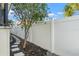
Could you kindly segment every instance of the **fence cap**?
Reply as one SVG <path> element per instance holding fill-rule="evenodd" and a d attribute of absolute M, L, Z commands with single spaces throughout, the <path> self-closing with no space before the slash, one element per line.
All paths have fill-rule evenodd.
<path fill-rule="evenodd" d="M 75 21 L 79 20 L 79 15 L 74 16 L 66 17 L 62 19 L 57 20 L 59 19 L 53 21 L 56 22 L 64 22 Z"/>
<path fill-rule="evenodd" d="M 33 24 L 46 24 L 51 22 L 51 20 L 47 21 L 39 21 Z"/>

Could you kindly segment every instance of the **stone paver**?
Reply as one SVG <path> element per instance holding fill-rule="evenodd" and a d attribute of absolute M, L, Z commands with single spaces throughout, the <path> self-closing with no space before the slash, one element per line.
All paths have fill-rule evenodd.
<path fill-rule="evenodd" d="M 20 42 L 16 42 L 13 44 L 18 44 L 16 45 L 20 44 Z"/>
<path fill-rule="evenodd" d="M 20 50 L 19 48 L 14 48 L 13 47 L 12 52 Z"/>
<path fill-rule="evenodd" d="M 24 56 L 24 53 L 23 52 L 19 52 L 19 53 L 14 54 L 14 56 Z"/>
<path fill-rule="evenodd" d="M 10 47 L 18 47 L 18 45 L 13 45 Z"/>

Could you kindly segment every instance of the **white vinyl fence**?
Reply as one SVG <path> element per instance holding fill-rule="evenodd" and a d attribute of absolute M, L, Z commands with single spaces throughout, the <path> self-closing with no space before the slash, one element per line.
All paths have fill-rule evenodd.
<path fill-rule="evenodd" d="M 11 30 L 11 34 L 12 33 L 22 38 L 23 40 L 25 35 L 24 31 L 25 33 L 24 29 L 21 28 L 21 26 L 14 25 Z"/>
<path fill-rule="evenodd" d="M 50 51 L 52 51 L 52 45 L 53 43 L 51 39 L 52 38 L 51 35 L 51 29 L 52 27 L 51 28 L 51 24 L 52 26 L 51 21 L 47 22 L 46 24 L 42 23 L 44 24 L 38 23 L 40 24 L 34 24 L 31 28 L 30 32 L 30 36 L 31 42 L 41 47 Z M 54 29 L 52 29 L 52 30 L 53 30 Z"/>
<path fill-rule="evenodd" d="M 78 56 L 77 55 L 79 56 L 79 16 L 75 16 L 73 17 L 65 18 L 64 20 L 56 21 L 54 23 L 54 38 L 55 42 L 54 47 L 55 45 L 54 49 L 56 54 L 61 55 L 66 55 L 64 56 L 71 55 L 76 56 L 74 55 Z"/>
<path fill-rule="evenodd" d="M 53 21 L 54 20 L 46 22 L 46 24 L 41 23 L 35 24 L 34 23 L 32 27 L 31 27 L 29 32 L 30 32 L 28 40 L 29 41 L 45 49 L 48 49 L 46 50 L 53 52 L 51 53 L 55 53 L 59 55 L 68 56 L 66 55 L 70 56 L 68 55 L 75 55 L 73 56 L 78 55 L 79 57 L 79 16 L 72 16 L 74 17 L 69 17 L 64 19 Z M 24 38 L 24 32 L 21 28 L 15 27 L 18 29 L 13 28 L 12 31 L 13 29 L 12 33 L 13 33 L 23 38 Z"/>

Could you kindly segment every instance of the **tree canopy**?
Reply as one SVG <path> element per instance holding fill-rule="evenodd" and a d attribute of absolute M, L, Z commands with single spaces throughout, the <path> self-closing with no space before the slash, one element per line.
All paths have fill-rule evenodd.
<path fill-rule="evenodd" d="M 75 12 L 75 11 L 79 10 L 79 3 L 69 3 L 65 6 L 64 11 L 64 15 L 67 16 L 72 16 Z"/>
<path fill-rule="evenodd" d="M 31 4 L 27 3 L 13 3 L 12 6 L 14 7 L 13 10 L 14 11 L 16 16 L 17 16 L 17 18 L 21 20 L 22 27 L 25 27 L 25 24 L 27 27 L 27 25 L 30 26 L 35 22 L 43 20 L 43 17 L 44 19 L 47 15 L 47 4 L 43 3 L 29 3 Z M 26 23 L 27 23 L 28 24 L 26 24 Z"/>

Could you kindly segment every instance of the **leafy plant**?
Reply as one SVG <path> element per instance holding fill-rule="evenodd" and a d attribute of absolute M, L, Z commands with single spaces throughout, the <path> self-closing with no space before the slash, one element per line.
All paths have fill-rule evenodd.
<path fill-rule="evenodd" d="M 32 4 L 26 3 L 13 3 L 12 6 L 13 7 L 12 10 L 14 11 L 17 18 L 17 19 L 21 20 L 20 26 L 21 24 L 22 28 L 26 29 L 25 30 L 25 39 L 23 47 L 24 49 L 26 46 L 27 40 L 29 32 L 29 30 L 33 23 L 36 23 L 38 21 L 42 21 L 44 17 L 45 18 L 47 15 L 47 4 L 43 3 L 30 3 Z"/>
<path fill-rule="evenodd" d="M 69 3 L 65 6 L 64 11 L 64 15 L 67 16 L 72 16 L 74 13 L 74 11 L 79 10 L 79 3 Z"/>

